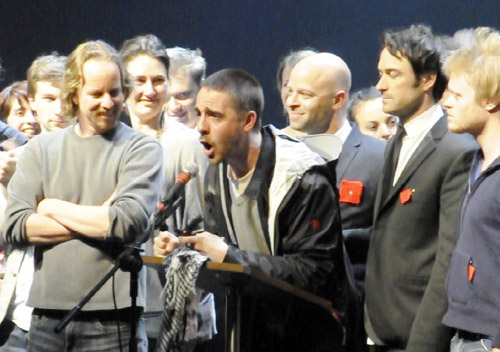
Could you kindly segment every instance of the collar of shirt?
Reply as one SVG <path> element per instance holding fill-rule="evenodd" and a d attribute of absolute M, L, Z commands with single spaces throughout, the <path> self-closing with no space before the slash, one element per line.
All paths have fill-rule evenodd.
<path fill-rule="evenodd" d="M 436 104 L 418 116 L 414 118 L 410 121 L 404 124 L 406 135 L 402 140 L 409 139 L 418 138 L 418 136 L 425 135 L 435 124 L 443 115 L 443 111 L 438 103 Z"/>
<path fill-rule="evenodd" d="M 344 144 L 348 137 L 352 129 L 351 125 L 350 124 L 346 118 L 341 128 L 335 133 L 333 134 L 337 137 L 341 139 L 342 143 L 343 144 Z"/>
<path fill-rule="evenodd" d="M 438 121 L 443 116 L 443 112 L 439 104 L 436 104 L 410 121 L 404 124 L 404 127 L 406 134 L 403 138 L 401 148 L 393 182 L 393 186 L 394 186 L 414 153 L 426 135 Z"/>
<path fill-rule="evenodd" d="M 247 174 L 240 178 L 234 178 L 229 165 L 227 168 L 227 174 L 226 176 L 230 182 L 230 186 L 232 191 L 234 191 L 234 195 L 239 196 L 243 195 L 253 176 L 255 169 L 255 167 L 247 173 Z"/>

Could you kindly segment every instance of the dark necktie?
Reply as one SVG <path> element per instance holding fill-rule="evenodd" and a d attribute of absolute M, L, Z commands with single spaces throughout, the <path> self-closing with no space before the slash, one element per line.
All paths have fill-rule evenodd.
<path fill-rule="evenodd" d="M 390 154 L 385 162 L 387 163 L 384 174 L 385 186 L 385 191 L 390 190 L 393 186 L 395 174 L 401 150 L 403 137 L 406 135 L 406 131 L 402 125 L 398 125 L 398 129 L 396 133 L 392 138 L 394 139 L 394 143 L 391 156 Z"/>
<path fill-rule="evenodd" d="M 393 157 L 392 161 L 393 167 L 392 177 L 391 181 L 393 182 L 398 163 L 402 145 L 403 138 L 406 136 L 406 132 L 403 126 L 404 125 L 399 124 L 398 129 L 394 137 L 395 141 Z"/>

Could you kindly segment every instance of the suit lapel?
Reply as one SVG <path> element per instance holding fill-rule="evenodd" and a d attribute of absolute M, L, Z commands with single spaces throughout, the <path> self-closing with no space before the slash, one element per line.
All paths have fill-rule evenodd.
<path fill-rule="evenodd" d="M 387 160 L 392 157 L 395 147 L 395 143 L 394 139 L 390 139 L 387 143 L 384 156 L 384 163 L 382 175 L 379 179 L 379 181 L 377 189 L 377 193 L 375 198 L 374 209 L 374 214 L 377 215 L 382 205 L 382 202 L 386 199 L 385 195 L 389 194 L 391 190 L 384 187 L 385 185 L 390 184 L 385 179 L 392 176 L 388 170 Z"/>
<path fill-rule="evenodd" d="M 436 149 L 437 145 L 447 131 L 447 119 L 444 114 L 425 136 L 411 157 L 395 185 L 395 186 L 388 190 L 382 190 L 383 194 L 377 194 L 377 198 L 379 203 L 376 204 L 376 216 L 390 200 L 398 194 L 411 177 L 421 165 L 433 152 Z M 379 190 L 381 190 L 383 184 L 379 184 Z M 377 205 L 381 203 L 380 209 Z"/>
<path fill-rule="evenodd" d="M 431 135 L 428 133 L 424 138 L 408 162 L 406 166 L 395 185 L 391 188 L 385 201 L 386 202 L 397 194 L 419 167 L 426 158 L 433 152 L 436 147 L 436 145 Z"/>
<path fill-rule="evenodd" d="M 352 129 L 343 145 L 342 150 L 337 163 L 336 170 L 337 184 L 340 184 L 341 179 L 343 179 L 345 172 L 357 153 L 359 147 L 361 143 L 361 137 L 360 132 L 356 125 L 351 125 Z"/>

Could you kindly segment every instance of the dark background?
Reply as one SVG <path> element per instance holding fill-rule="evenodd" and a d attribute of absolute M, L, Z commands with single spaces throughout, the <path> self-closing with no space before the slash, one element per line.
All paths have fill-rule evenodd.
<path fill-rule="evenodd" d="M 154 33 L 168 46 L 182 46 L 201 49 L 208 63 L 208 74 L 227 67 L 241 67 L 253 73 L 263 83 L 266 99 L 264 122 L 284 126 L 281 105 L 275 82 L 275 75 L 279 59 L 291 50 L 308 46 L 340 55 L 348 64 L 353 72 L 353 90 L 377 83 L 378 38 L 382 29 L 406 27 L 413 23 L 424 23 L 432 26 L 437 33 L 450 34 L 461 28 L 481 26 L 498 26 L 500 0 L 457 1 L 415 0 L 307 0 L 153 0 L 131 1 L 84 0 L 80 1 L 0 0 L 0 53 L 5 71 L 2 87 L 16 80 L 24 79 L 26 70 L 36 57 L 54 50 L 67 55 L 81 42 L 91 39 L 104 39 L 119 49 L 123 40 L 139 34 Z"/>

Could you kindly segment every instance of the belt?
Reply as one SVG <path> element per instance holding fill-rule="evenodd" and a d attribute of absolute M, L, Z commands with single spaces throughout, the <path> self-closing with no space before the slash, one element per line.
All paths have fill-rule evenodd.
<path fill-rule="evenodd" d="M 105 310 L 85 311 L 81 311 L 75 316 L 74 321 L 90 321 L 94 320 L 107 321 L 115 321 L 117 320 L 126 322 L 130 321 L 132 314 L 132 309 L 130 308 L 126 308 L 114 310 Z M 43 309 L 37 308 L 33 308 L 33 315 L 43 316 L 54 319 L 62 319 L 70 312 L 66 310 Z M 137 320 L 142 312 L 142 308 L 137 308 L 135 316 Z"/>
<path fill-rule="evenodd" d="M 459 338 L 466 340 L 473 341 L 477 341 L 483 339 L 492 339 L 492 338 L 486 335 L 471 332 L 462 330 L 457 330 L 457 334 Z"/>

